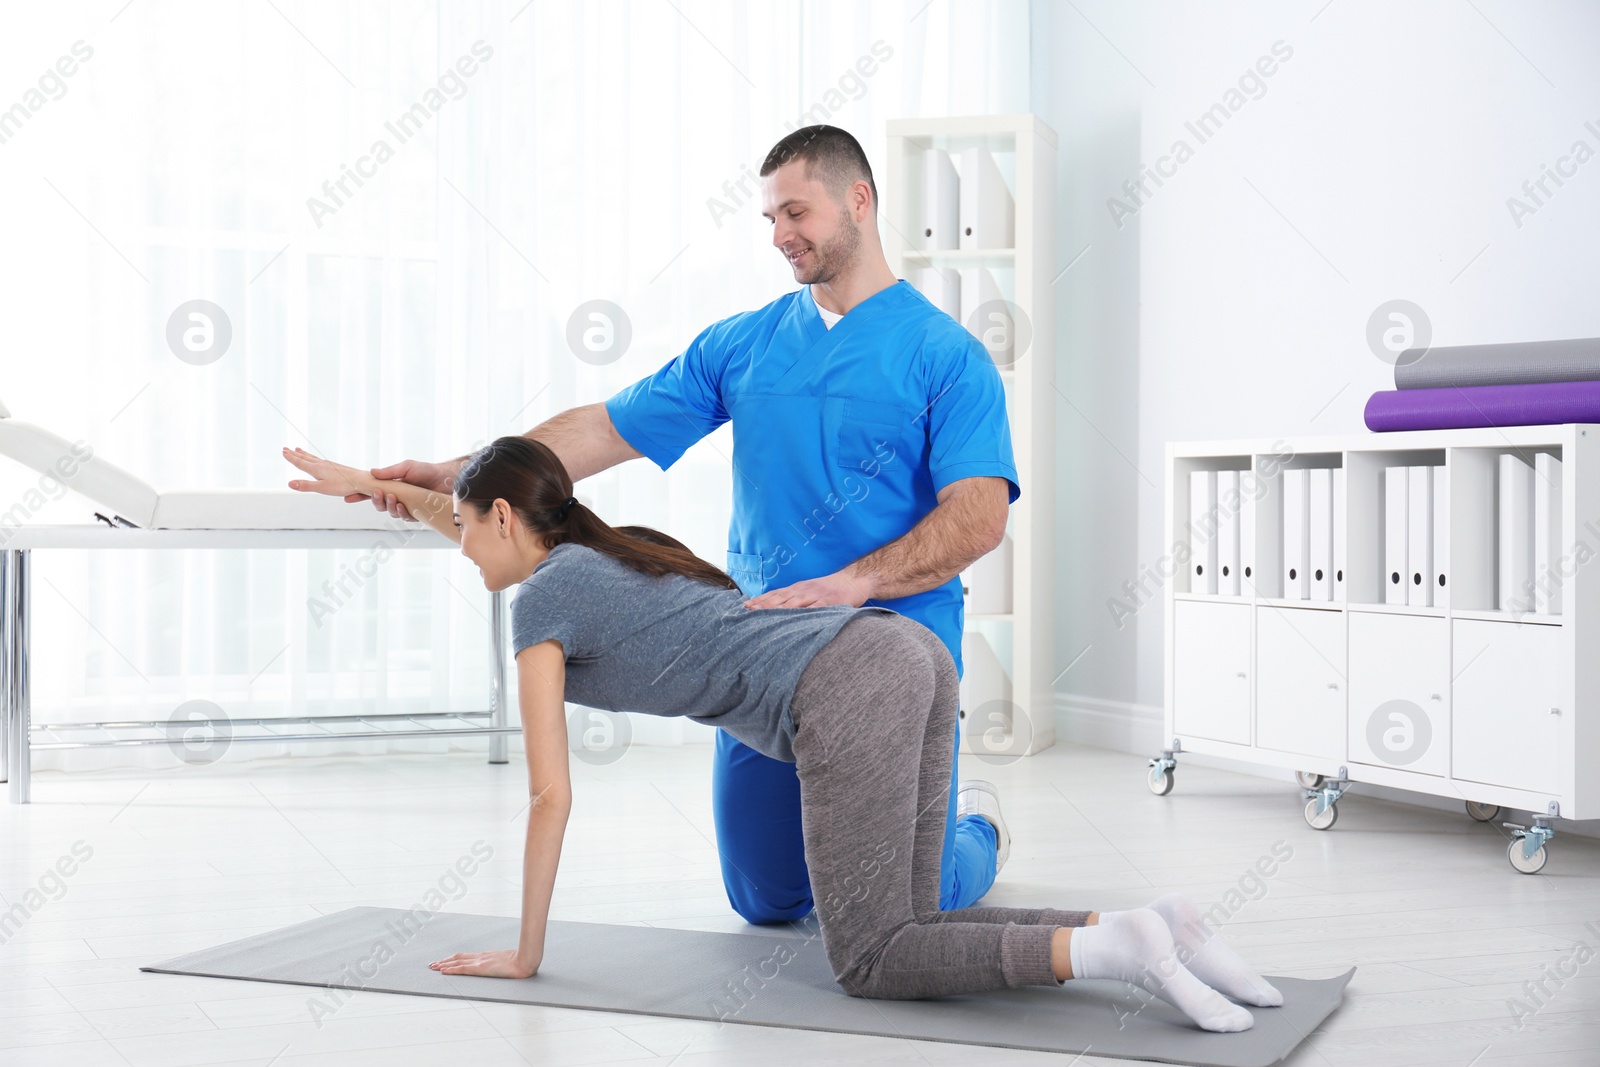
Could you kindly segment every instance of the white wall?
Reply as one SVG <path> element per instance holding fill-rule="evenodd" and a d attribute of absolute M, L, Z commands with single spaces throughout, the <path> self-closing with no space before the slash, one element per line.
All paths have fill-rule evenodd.
<path fill-rule="evenodd" d="M 1583 142 L 1600 153 L 1600 5 L 1575 2 L 1528 5 L 1490 0 L 1389 3 L 1371 0 L 1206 4 L 1034 0 L 1033 108 L 1060 135 L 1060 266 L 1089 249 L 1056 284 L 1058 409 L 1059 663 L 1090 649 L 1058 683 L 1061 734 L 1144 750 L 1155 744 L 1162 700 L 1163 593 L 1152 581 L 1141 609 L 1119 629 L 1107 605 L 1162 556 L 1163 446 L 1171 440 L 1363 432 L 1362 409 L 1371 392 L 1392 387 L 1392 369 L 1366 346 L 1367 318 L 1385 300 L 1409 298 L 1430 316 L 1435 345 L 1600 335 L 1600 157 L 1587 160 L 1539 207 L 1521 189 Z M 1290 52 L 1203 144 L 1187 128 L 1279 42 Z M 1183 139 L 1194 154 L 1138 205 L 1120 187 Z M 1116 224 L 1106 202 L 1115 196 L 1138 210 Z M 1517 223 L 1506 204 L 1515 195 L 1537 209 Z"/>

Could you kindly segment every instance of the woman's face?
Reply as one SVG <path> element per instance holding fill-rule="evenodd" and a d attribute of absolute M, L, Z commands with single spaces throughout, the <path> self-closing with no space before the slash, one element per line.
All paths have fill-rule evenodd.
<path fill-rule="evenodd" d="M 481 515 L 476 506 L 453 497 L 454 520 L 461 533 L 461 552 L 478 567 L 486 589 L 496 592 L 522 583 L 548 555 L 540 539 L 532 534 L 504 499 L 498 499 Z"/>

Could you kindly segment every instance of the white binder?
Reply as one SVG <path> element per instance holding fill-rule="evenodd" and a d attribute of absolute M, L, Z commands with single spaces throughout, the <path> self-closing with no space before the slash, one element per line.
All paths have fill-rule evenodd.
<path fill-rule="evenodd" d="M 1282 468 L 1275 464 L 1258 466 L 1252 472 L 1248 485 L 1241 478 L 1241 487 L 1245 490 L 1245 507 L 1241 523 L 1241 560 L 1244 584 L 1253 595 L 1261 597 L 1281 597 Z"/>
<path fill-rule="evenodd" d="M 916 272 L 915 288 L 936 307 L 959 322 L 962 313 L 960 272 L 953 268 L 923 267 Z"/>
<path fill-rule="evenodd" d="M 1385 603 L 1403 605 L 1407 603 L 1406 591 L 1410 572 L 1407 560 L 1409 499 L 1407 479 L 1408 467 L 1385 467 L 1384 476 L 1384 567 L 1383 578 Z"/>
<path fill-rule="evenodd" d="M 962 151 L 960 158 L 959 205 L 959 249 L 1014 248 L 1014 201 L 990 152 L 982 147 L 971 147 Z"/>
<path fill-rule="evenodd" d="M 915 246 L 928 250 L 952 250 L 958 247 L 960 197 L 958 176 L 947 151 L 940 149 L 928 149 L 922 153 L 922 200 L 919 236 Z"/>
<path fill-rule="evenodd" d="M 1216 519 L 1215 515 L 1217 472 L 1212 470 L 1190 472 L 1189 513 L 1190 557 L 1189 564 L 1189 592 L 1213 594 L 1218 592 L 1216 568 L 1217 556 Z"/>
<path fill-rule="evenodd" d="M 1532 496 L 1533 468 L 1514 453 L 1502 453 L 1498 458 L 1498 606 L 1501 611 L 1524 612 L 1532 610 L 1532 598 L 1529 594 L 1532 572 L 1533 503 Z"/>
<path fill-rule="evenodd" d="M 1428 465 L 1413 465 L 1408 470 L 1408 498 L 1409 504 L 1407 561 L 1409 572 L 1406 581 L 1406 602 L 1412 606 L 1432 606 L 1433 496 L 1432 479 L 1433 467 Z"/>
<path fill-rule="evenodd" d="M 1282 573 L 1284 577 L 1283 597 L 1289 599 L 1309 599 L 1311 586 L 1307 566 L 1310 552 L 1309 535 L 1309 472 L 1304 468 L 1283 470 L 1283 552 Z"/>
<path fill-rule="evenodd" d="M 1248 477 L 1241 475 L 1241 503 L 1239 529 L 1241 589 L 1243 595 L 1262 595 L 1260 591 L 1261 585 L 1255 573 L 1257 559 L 1258 511 L 1260 504 L 1256 494 L 1261 492 L 1263 484 L 1259 474 L 1252 472 Z"/>
<path fill-rule="evenodd" d="M 967 590 L 966 611 L 975 614 L 1007 614 L 1012 612 L 1013 560 L 1013 540 L 1007 533 L 999 546 L 972 563 L 963 575 L 963 583 Z"/>
<path fill-rule="evenodd" d="M 1332 469 L 1331 489 L 1332 495 L 1332 535 L 1334 579 L 1334 600 L 1343 602 L 1347 599 L 1346 570 L 1346 480 L 1344 467 Z"/>
<path fill-rule="evenodd" d="M 1235 470 L 1217 471 L 1217 572 L 1218 592 L 1224 595 L 1239 596 L 1241 592 L 1240 555 L 1240 511 L 1239 472 Z"/>
<path fill-rule="evenodd" d="M 1561 541 L 1562 513 L 1562 462 L 1549 454 L 1540 452 L 1535 457 L 1534 498 L 1534 553 L 1535 611 L 1545 614 L 1560 614 L 1562 610 L 1561 582 L 1563 578 Z"/>
<path fill-rule="evenodd" d="M 1015 344 L 1015 328 L 1007 312 L 1003 313 L 1000 306 L 1002 296 L 992 272 L 983 266 L 959 270 L 960 322 L 982 343 L 997 367 L 1007 367 L 1012 363 Z"/>
<path fill-rule="evenodd" d="M 1447 467 L 1440 465 L 1433 468 L 1433 506 L 1432 510 L 1433 538 L 1431 592 L 1433 607 L 1449 607 L 1449 570 L 1448 561 L 1450 524 Z"/>
<path fill-rule="evenodd" d="M 958 688 L 961 706 L 968 716 L 968 723 L 963 733 L 1005 728 L 1002 724 L 992 721 L 984 721 L 988 715 L 973 717 L 984 705 L 996 700 L 1010 701 L 1012 688 L 1005 667 L 986 638 L 978 630 L 968 630 L 962 634 L 963 673 Z"/>
<path fill-rule="evenodd" d="M 1332 470 L 1328 468 L 1314 468 L 1308 471 L 1308 539 L 1309 553 L 1307 565 L 1309 573 L 1311 600 L 1332 601 L 1334 594 L 1332 483 Z"/>

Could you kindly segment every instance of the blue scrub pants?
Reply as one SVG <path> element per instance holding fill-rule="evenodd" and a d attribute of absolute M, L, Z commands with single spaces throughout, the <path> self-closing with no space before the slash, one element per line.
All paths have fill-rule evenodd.
<path fill-rule="evenodd" d="M 718 850 L 726 892 L 735 911 L 753 925 L 800 920 L 814 908 L 805 857 L 801 820 L 799 782 L 795 765 L 767 757 L 718 729 L 716 735 L 713 768 L 713 808 Z M 957 763 L 953 764 L 941 863 L 941 911 L 970 907 L 988 891 L 996 878 L 997 834 L 991 822 L 977 815 L 956 819 Z M 958 722 L 955 741 L 958 753 L 960 735 Z"/>

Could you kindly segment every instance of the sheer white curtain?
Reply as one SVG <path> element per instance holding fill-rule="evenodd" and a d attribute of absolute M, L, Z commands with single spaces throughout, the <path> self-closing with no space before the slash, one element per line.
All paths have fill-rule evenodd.
<path fill-rule="evenodd" d="M 608 2 L 202 4 L 143 1 L 40 13 L 0 46 L 6 68 L 34 78 L 81 39 L 94 53 L 0 150 L 0 188 L 17 206 L 3 284 L 7 330 L 0 402 L 164 487 L 280 486 L 290 474 L 276 447 L 294 443 L 358 465 L 450 456 L 611 393 L 669 360 L 710 321 L 766 303 L 794 286 L 761 218 L 755 172 L 770 145 L 794 127 L 822 120 L 852 130 L 880 170 L 886 118 L 1028 110 L 1028 25 L 1026 0 L 784 3 Z M 187 699 L 208 699 L 233 716 L 482 708 L 486 697 L 486 599 L 472 567 L 453 552 L 398 552 L 357 582 L 370 551 L 39 554 L 35 600 L 35 719 L 164 718 Z M 731 435 L 724 426 L 665 474 L 641 461 L 591 479 L 578 491 L 611 521 L 659 525 L 720 566 L 731 496 Z M 229 350 L 203 367 L 177 359 L 164 338 L 172 309 L 196 297 L 216 301 L 233 325 Z M 575 311 L 600 299 L 621 310 L 579 324 L 631 335 L 608 352 L 575 352 L 567 339 Z M 38 767 L 173 761 L 162 749 L 39 756 Z M 92 508 L 68 494 L 33 520 L 80 521 Z M 0 500 L 19 500 L 32 479 L 0 470 Z M 229 758 L 281 752 L 273 745 L 238 745 Z M 681 732 L 652 722 L 645 739 L 672 740 Z"/>

